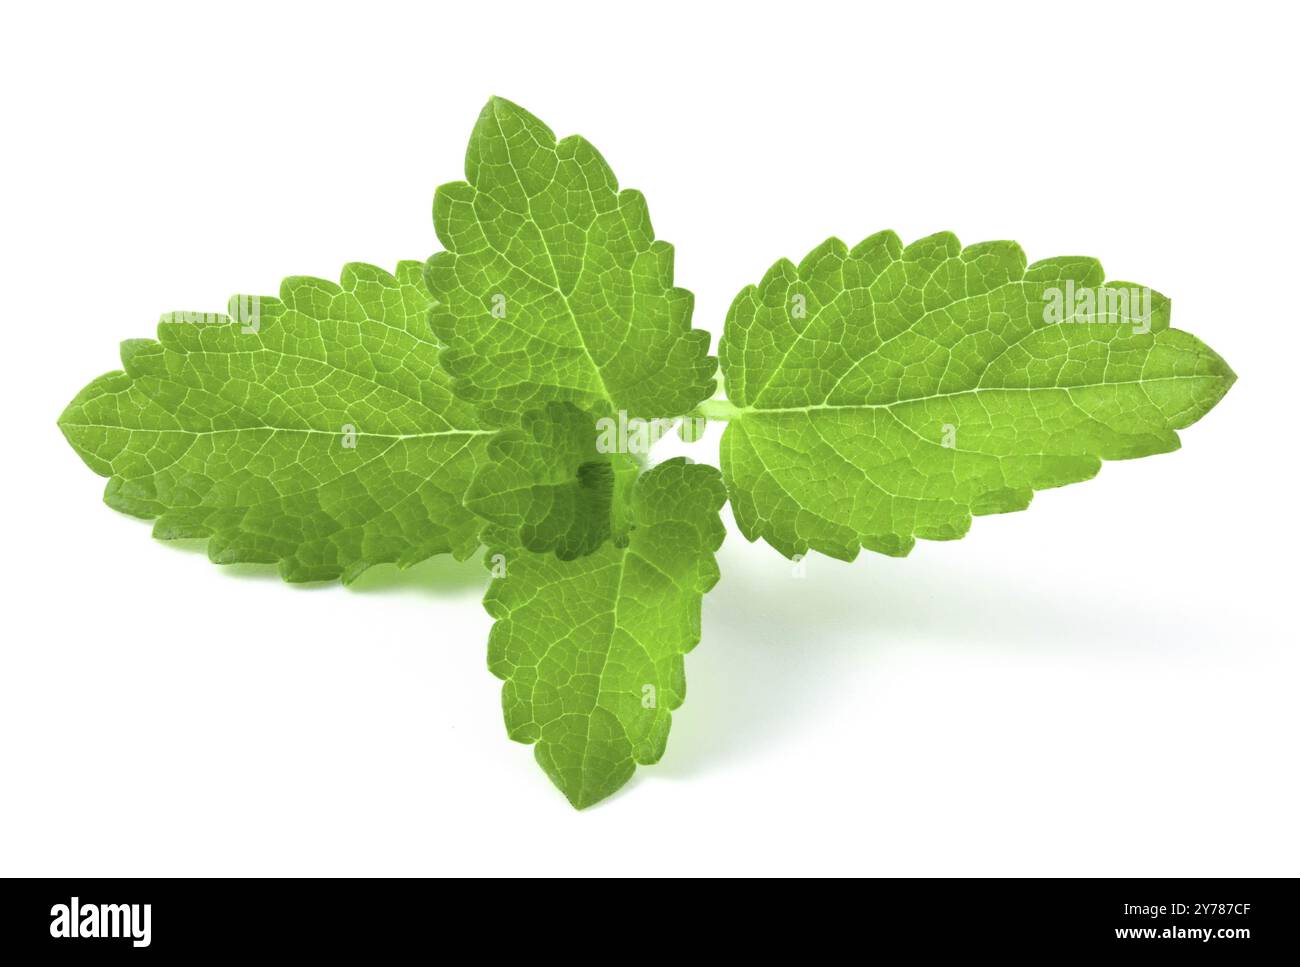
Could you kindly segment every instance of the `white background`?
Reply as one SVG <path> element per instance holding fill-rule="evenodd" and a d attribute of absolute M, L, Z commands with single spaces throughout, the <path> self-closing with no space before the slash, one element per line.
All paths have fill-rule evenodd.
<path fill-rule="evenodd" d="M 865 874 L 1300 875 L 1296 597 L 1297 279 L 1296 23 L 1284 5 L 831 5 L 799 4 L 428 4 L 8 5 L 3 15 L 4 165 L 3 644 L 0 654 L 0 875 L 861 873 Z M 600 148 L 624 184 L 646 192 L 658 235 L 676 244 L 678 282 L 697 293 L 696 325 L 718 333 L 730 298 L 780 256 L 797 258 L 832 233 L 850 242 L 889 226 L 908 240 L 949 228 L 966 242 L 1015 237 L 1030 255 L 1096 254 L 1113 277 L 1139 281 L 1174 297 L 1174 321 L 1222 352 L 1241 379 L 1175 454 L 1106 466 L 1096 481 L 1040 494 L 1028 512 L 978 520 L 965 541 L 921 544 L 906 561 L 865 553 L 852 566 L 813 556 L 803 582 L 775 552 L 730 531 L 666 757 L 596 809 L 575 813 L 501 724 L 498 681 L 486 671 L 481 563 L 376 569 L 354 587 L 288 588 L 262 568 L 220 569 L 100 504 L 102 485 L 62 440 L 54 420 L 82 384 L 116 365 L 119 340 L 148 335 L 163 310 L 222 310 L 231 292 L 275 293 L 284 274 L 333 275 L 350 259 L 391 266 L 435 250 L 429 207 L 436 184 L 460 178 L 465 142 L 482 103 L 493 92 L 520 102 L 563 135 L 580 131 Z M 689 453 L 716 461 L 717 431 Z"/>

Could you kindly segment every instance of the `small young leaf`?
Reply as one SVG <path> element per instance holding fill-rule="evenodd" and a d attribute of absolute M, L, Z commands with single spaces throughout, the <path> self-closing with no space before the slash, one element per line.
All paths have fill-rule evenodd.
<path fill-rule="evenodd" d="M 469 406 L 452 395 L 437 364 L 438 348 L 426 325 L 430 304 L 419 262 L 402 262 L 395 276 L 371 265 L 349 264 L 342 273 L 342 285 L 305 276 L 285 279 L 279 299 L 236 297 L 226 315 L 172 314 L 158 325 L 158 340 L 132 340 L 122 344 L 123 369 L 94 379 L 68 406 L 58 423 L 69 441 L 93 471 L 110 478 L 104 494 L 108 505 L 134 516 L 157 519 L 153 535 L 161 539 L 208 538 L 208 554 L 215 563 L 276 562 L 287 581 L 352 580 L 370 566 L 384 561 L 409 565 L 444 551 L 465 558 L 479 545 L 480 522 L 462 505 L 464 491 L 483 460 L 490 435 Z"/>
<path fill-rule="evenodd" d="M 989 242 L 962 249 L 955 236 L 941 233 L 904 247 L 893 232 L 883 232 L 851 249 L 831 238 L 796 266 L 783 259 L 736 297 L 727 316 L 720 356 L 728 396 L 738 409 L 721 443 L 722 463 L 738 525 L 750 540 L 762 537 L 788 557 L 811 548 L 847 561 L 862 547 L 892 555 L 906 555 L 916 540 L 962 538 L 973 516 L 1025 509 L 1034 491 L 1088 479 L 1097 473 L 1102 459 L 1123 459 L 1170 451 L 1180 445 L 1175 431 L 1196 422 L 1226 393 L 1236 377 L 1219 356 L 1188 333 L 1169 328 L 1169 300 L 1142 287 L 1104 281 L 1100 265 L 1090 258 L 1055 258 L 1029 265 L 1015 242 Z"/>
<path fill-rule="evenodd" d="M 472 133 L 466 159 L 466 180 L 440 186 L 434 201 L 435 229 L 446 250 L 429 258 L 425 278 L 438 303 L 431 324 L 446 348 L 441 359 L 456 392 L 499 425 L 549 401 L 570 401 L 584 410 L 646 418 L 671 418 L 684 414 L 713 392 L 716 361 L 708 356 L 709 333 L 689 328 L 694 298 L 687 290 L 673 287 L 673 252 L 670 244 L 655 239 L 644 197 L 636 190 L 619 190 L 613 173 L 596 149 L 581 137 L 557 138 L 540 120 L 505 99 L 493 98 L 487 103 Z"/>
<path fill-rule="evenodd" d="M 674 458 L 638 477 L 630 493 L 632 528 L 626 547 L 607 543 L 594 553 L 569 561 L 512 547 L 507 536 L 488 534 L 488 561 L 496 576 L 483 602 L 495 621 L 489 640 L 489 668 L 504 681 L 502 696 L 508 735 L 519 742 L 536 743 L 535 759 L 576 808 L 584 808 L 613 793 L 631 777 L 637 764 L 656 763 L 664 752 L 673 710 L 681 704 L 685 690 L 683 655 L 699 641 L 701 599 L 719 578 L 714 556 L 725 535 L 718 514 L 726 495 L 717 469 Z"/>
<path fill-rule="evenodd" d="M 569 403 L 553 403 L 524 415 L 520 427 L 500 431 L 489 446 L 488 459 L 471 484 L 466 496 L 466 506 L 478 515 L 511 533 L 514 542 L 533 552 L 553 551 L 564 561 L 590 553 L 612 537 L 621 542 L 626 535 L 626 522 L 616 518 L 626 505 L 625 492 L 640 472 L 639 461 L 629 454 L 601 452 L 597 446 L 596 418 Z"/>

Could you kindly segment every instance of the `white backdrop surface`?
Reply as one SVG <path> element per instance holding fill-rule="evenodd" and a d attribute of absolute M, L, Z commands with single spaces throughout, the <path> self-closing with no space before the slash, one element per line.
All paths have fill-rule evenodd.
<path fill-rule="evenodd" d="M 1294 13 L 1282 5 L 994 4 L 232 4 L 202 10 L 165 5 L 11 5 L 3 14 L 5 293 L 3 643 L 0 647 L 0 875 L 857 873 L 861 874 L 1248 875 L 1300 873 L 1295 548 L 1297 309 Z M 623 183 L 645 191 L 658 235 L 676 244 L 678 283 L 696 292 L 695 324 L 718 334 L 730 298 L 780 256 L 799 257 L 832 233 L 852 242 L 888 226 L 909 240 L 948 228 L 967 242 L 1015 237 L 1033 259 L 1079 252 L 1174 298 L 1173 323 L 1212 344 L 1240 374 L 1235 389 L 1170 455 L 1105 466 L 1096 481 L 1040 494 L 1026 513 L 978 519 L 965 541 L 922 544 L 904 561 L 864 553 L 852 566 L 812 555 L 803 581 L 777 553 L 730 530 L 665 759 L 597 808 L 576 814 L 502 727 L 498 682 L 486 671 L 482 564 L 433 561 L 404 573 L 380 567 L 352 587 L 288 588 L 259 568 L 217 569 L 196 549 L 165 546 L 99 502 L 102 486 L 60 437 L 54 419 L 82 384 L 116 365 L 119 340 L 149 335 L 163 310 L 221 310 L 231 292 L 274 292 L 285 274 L 332 275 L 353 259 L 388 267 L 435 250 L 429 207 L 436 184 L 459 178 L 468 131 L 490 93 L 521 102 L 562 135 L 581 132 L 599 147 Z M 702 443 L 659 448 L 716 462 L 717 428 Z"/>

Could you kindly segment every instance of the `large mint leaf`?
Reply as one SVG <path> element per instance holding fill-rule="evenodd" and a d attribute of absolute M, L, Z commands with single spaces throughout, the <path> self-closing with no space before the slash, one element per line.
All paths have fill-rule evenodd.
<path fill-rule="evenodd" d="M 654 468 L 635 480 L 630 499 L 631 532 L 625 547 L 610 543 L 575 561 L 518 549 L 489 535 L 488 561 L 498 575 L 485 597 L 485 607 L 495 620 L 489 640 L 489 668 L 504 681 L 503 706 L 509 736 L 517 741 L 536 744 L 535 759 L 576 808 L 584 808 L 611 794 L 631 778 L 636 765 L 657 762 L 664 752 L 673 710 L 681 704 L 685 690 L 683 655 L 699 641 L 701 598 L 719 578 L 714 556 L 725 535 L 718 513 L 726 497 L 718 470 L 676 458 Z"/>
<path fill-rule="evenodd" d="M 154 535 L 160 538 L 207 538 L 209 556 L 216 563 L 277 562 L 286 581 L 353 579 L 369 566 L 386 561 L 407 565 L 444 551 L 466 558 L 478 545 L 479 522 L 462 505 L 463 494 L 484 456 L 490 436 L 469 406 L 452 395 L 437 364 L 438 347 L 426 325 L 431 304 L 418 262 L 402 262 L 395 276 L 370 265 L 349 264 L 340 284 L 304 276 L 284 280 L 279 299 L 235 297 L 230 316 L 171 314 L 158 326 L 158 340 L 133 340 L 122 344 L 123 369 L 94 379 L 69 405 L 58 422 L 70 443 L 94 471 L 109 478 L 104 500 L 119 511 L 156 520 Z"/>
<path fill-rule="evenodd" d="M 558 140 L 543 122 L 507 100 L 492 98 L 473 129 L 466 157 L 466 180 L 444 185 L 436 192 L 433 221 L 445 250 L 428 259 L 425 278 L 438 304 L 432 316 L 433 329 L 446 348 L 441 359 L 456 392 L 500 425 L 554 400 L 572 402 L 582 410 L 669 419 L 686 413 L 713 392 L 716 362 L 708 356 L 709 334 L 689 328 L 694 297 L 673 284 L 673 247 L 655 239 L 644 197 L 636 190 L 619 191 L 615 176 L 597 150 L 580 136 Z"/>
<path fill-rule="evenodd" d="M 719 352 L 728 396 L 737 409 L 722 441 L 722 462 L 738 524 L 750 540 L 762 537 L 787 556 L 811 549 L 852 560 L 860 546 L 892 555 L 906 555 L 918 537 L 939 540 L 963 537 L 974 515 L 1021 510 L 1029 504 L 1033 491 L 1089 479 L 1106 459 L 1123 459 L 1170 451 L 1180 445 L 1175 431 L 1192 424 L 1216 404 L 1236 378 L 1225 362 L 1195 337 L 1169 327 L 1169 301 L 1130 283 L 1104 283 L 1096 260 L 1071 256 L 1027 264 L 1015 242 L 986 242 L 964 248 L 947 232 L 904 246 L 892 231 L 869 237 L 851 250 L 834 238 L 815 249 L 797 266 L 783 259 L 734 299 Z"/>

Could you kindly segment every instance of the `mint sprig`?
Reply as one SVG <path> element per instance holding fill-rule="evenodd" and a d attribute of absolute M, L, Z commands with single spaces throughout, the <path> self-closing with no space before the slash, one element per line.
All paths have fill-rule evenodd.
<path fill-rule="evenodd" d="M 124 342 L 121 368 L 90 382 L 59 418 L 63 434 L 92 469 L 109 478 L 104 500 L 119 511 L 154 520 L 156 538 L 206 538 L 213 562 L 277 562 L 286 581 L 351 580 L 377 562 L 410 565 L 441 552 L 464 558 L 483 545 L 491 573 L 489 667 L 500 678 L 509 737 L 533 745 L 541 767 L 578 809 L 603 799 L 664 754 L 672 713 L 685 697 L 684 654 L 699 641 L 702 597 L 719 578 L 714 554 L 725 536 L 718 512 L 729 497 L 741 532 L 791 557 L 812 550 L 849 560 L 862 548 L 902 556 L 920 540 L 964 537 L 974 516 L 1025 509 L 1035 491 L 1092 478 L 1104 461 L 1164 453 L 1230 389 L 1236 375 L 1196 337 L 1170 327 L 1170 300 L 1144 286 L 1106 281 L 1096 260 L 1074 256 L 1030 263 L 1013 241 L 963 246 L 947 232 L 907 244 L 887 231 L 851 248 L 832 238 L 795 264 L 781 259 L 732 302 L 716 362 L 705 331 L 691 329 L 692 295 L 674 284 L 672 247 L 655 238 L 643 195 L 619 186 L 599 152 L 581 137 L 560 139 L 523 108 L 493 97 L 472 132 L 463 180 L 437 189 L 434 224 L 445 251 L 388 271 L 349 264 L 340 282 L 290 277 L 277 298 L 235 297 L 228 315 L 168 314 L 154 339 Z M 682 416 L 690 440 L 702 419 L 725 421 L 721 471 L 678 459 L 647 468 L 647 446 Z"/>

